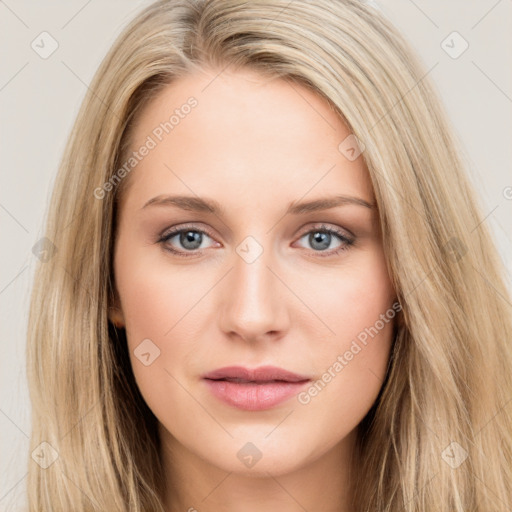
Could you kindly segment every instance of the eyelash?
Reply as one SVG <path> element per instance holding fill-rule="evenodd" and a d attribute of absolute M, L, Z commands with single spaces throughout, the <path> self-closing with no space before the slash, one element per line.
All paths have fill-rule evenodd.
<path fill-rule="evenodd" d="M 214 238 L 208 230 L 198 228 L 192 225 L 193 226 L 182 226 L 178 228 L 173 228 L 161 235 L 157 242 L 163 245 L 165 250 L 179 257 L 192 257 L 202 254 L 197 249 L 194 251 L 180 251 L 172 248 L 166 245 L 169 240 L 178 234 L 191 231 L 204 234 L 213 239 Z M 343 244 L 339 248 L 328 251 L 316 251 L 312 250 L 312 252 L 317 253 L 319 257 L 331 257 L 339 254 L 344 251 L 349 249 L 353 245 L 355 241 L 354 239 L 350 239 L 341 231 L 331 227 L 328 227 L 322 224 L 321 226 L 317 226 L 302 234 L 299 239 L 309 234 L 320 232 L 337 236 Z"/>

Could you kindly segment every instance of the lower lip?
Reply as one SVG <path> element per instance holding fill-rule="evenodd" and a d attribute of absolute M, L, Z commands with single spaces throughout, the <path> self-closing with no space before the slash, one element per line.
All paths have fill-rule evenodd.
<path fill-rule="evenodd" d="M 283 402 L 296 395 L 310 381 L 294 382 L 245 383 L 239 383 L 221 380 L 215 380 L 205 379 L 205 381 L 214 395 L 221 400 L 229 405 L 248 411 L 257 411 L 271 408 Z"/>

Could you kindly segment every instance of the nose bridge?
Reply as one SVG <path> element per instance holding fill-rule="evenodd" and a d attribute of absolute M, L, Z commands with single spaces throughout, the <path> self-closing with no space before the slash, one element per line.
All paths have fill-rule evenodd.
<path fill-rule="evenodd" d="M 240 300 L 260 306 L 269 305 L 269 300 L 271 295 L 270 289 L 275 287 L 275 283 L 272 278 L 272 274 L 269 270 L 269 259 L 268 254 L 268 250 L 253 259 L 248 260 L 239 255 L 235 260 L 233 278 L 235 288 Z"/>
<path fill-rule="evenodd" d="M 225 286 L 225 297 L 221 319 L 221 328 L 227 333 L 237 333 L 240 337 L 250 340 L 256 339 L 270 333 L 275 335 L 286 328 L 286 306 L 282 298 L 279 281 L 270 269 L 274 260 L 270 247 L 251 237 L 247 237 L 236 247 L 236 254 L 233 254 L 233 267 Z"/>

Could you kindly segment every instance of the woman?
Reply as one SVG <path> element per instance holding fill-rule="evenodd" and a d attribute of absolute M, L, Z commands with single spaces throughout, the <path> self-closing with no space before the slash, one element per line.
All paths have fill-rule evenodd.
<path fill-rule="evenodd" d="M 469 184 L 438 98 L 407 44 L 383 16 L 360 1 L 177 1 L 159 1 L 146 8 L 122 33 L 100 67 L 82 107 L 63 158 L 49 212 L 46 236 L 57 247 L 54 256 L 38 268 L 31 306 L 27 353 L 33 413 L 32 453 L 28 489 L 30 510 L 193 510 L 468 511 L 505 511 L 512 507 L 512 441 L 509 402 L 511 395 L 510 303 L 498 257 Z"/>

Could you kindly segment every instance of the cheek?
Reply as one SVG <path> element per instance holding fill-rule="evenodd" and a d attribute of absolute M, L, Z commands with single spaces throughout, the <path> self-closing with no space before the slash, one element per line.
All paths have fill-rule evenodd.
<path fill-rule="evenodd" d="M 158 250 L 145 248 L 122 251 L 123 243 L 120 241 L 115 267 L 116 283 L 120 295 L 128 339 L 133 345 L 145 338 L 163 341 L 175 337 L 177 332 L 189 321 L 189 312 L 193 317 L 195 309 L 200 309 L 200 299 L 208 289 L 208 283 L 199 272 L 183 265 L 168 263 L 165 255 Z"/>
<path fill-rule="evenodd" d="M 139 251 L 135 250 L 123 252 L 120 243 L 115 265 L 116 285 L 120 295 L 125 324 L 129 354 L 136 382 L 150 408 L 158 410 L 160 405 L 166 401 L 177 401 L 180 388 L 175 382 L 184 382 L 184 375 L 187 363 L 196 354 L 197 336 L 192 327 L 201 314 L 201 298 L 209 288 L 208 283 L 203 283 L 197 272 L 193 274 L 184 270 L 184 266 L 162 264 L 162 257 L 158 264 L 146 256 L 153 251 Z"/>
<path fill-rule="evenodd" d="M 383 254 L 378 250 L 366 254 L 358 260 L 358 264 L 338 274 L 333 273 L 323 289 L 329 291 L 316 296 L 318 311 L 323 312 L 322 318 L 335 334 L 323 342 L 316 352 L 318 379 L 298 397 L 298 402 L 309 408 L 313 416 L 329 414 L 332 420 L 326 428 L 350 430 L 364 417 L 376 399 L 384 381 L 393 340 L 393 331 L 396 313 L 392 306 L 395 295 L 387 271 Z"/>
<path fill-rule="evenodd" d="M 378 321 L 378 330 L 385 334 L 389 334 L 385 328 L 390 322 L 383 324 L 379 320 L 392 306 L 395 293 L 387 271 L 384 255 L 378 243 L 366 250 L 355 253 L 342 262 L 335 268 L 325 268 L 311 276 L 311 272 L 302 272 L 310 275 L 310 279 L 302 280 L 303 285 L 294 288 L 300 295 L 306 298 L 308 304 L 317 317 L 316 326 L 319 318 L 329 329 L 330 333 L 325 337 L 320 350 L 325 347 L 326 351 L 342 350 L 350 341 L 361 333 L 361 338 L 365 337 L 364 331 L 371 328 Z M 289 273 L 288 279 L 293 280 L 293 273 Z M 394 317 L 394 310 L 388 316 Z"/>

